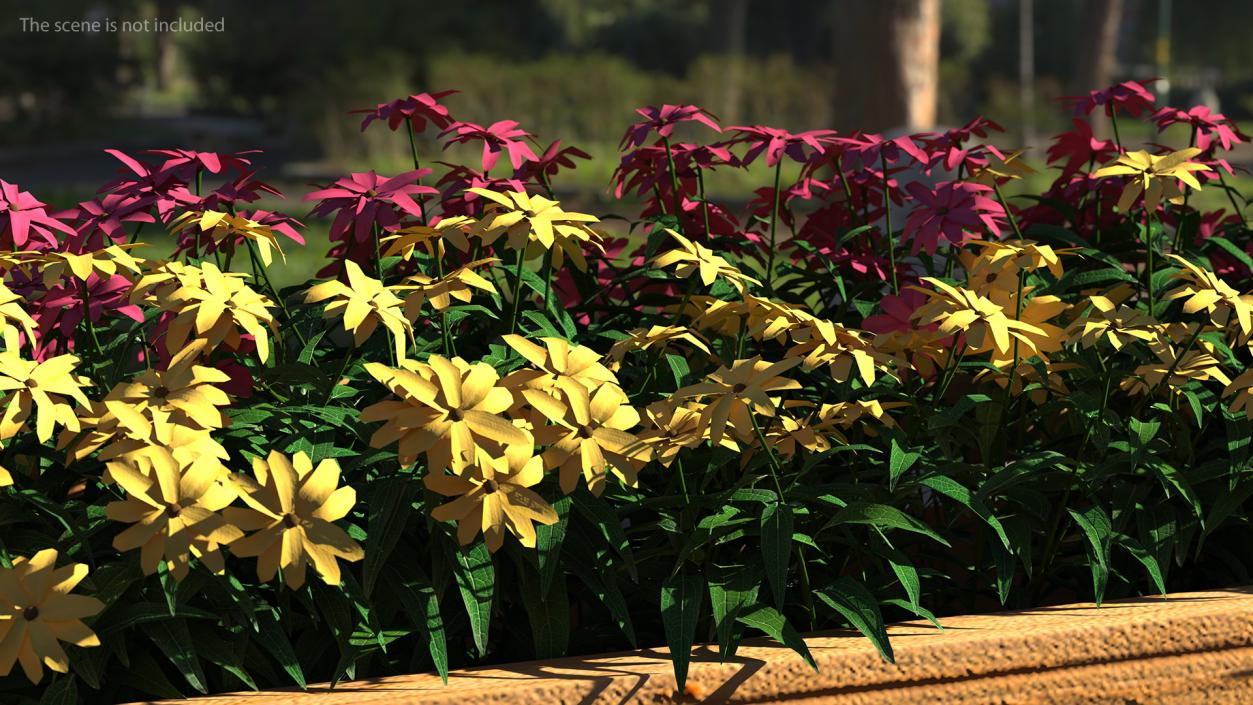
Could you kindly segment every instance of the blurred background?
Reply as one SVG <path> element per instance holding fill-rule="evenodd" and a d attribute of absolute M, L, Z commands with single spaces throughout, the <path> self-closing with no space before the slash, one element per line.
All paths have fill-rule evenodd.
<path fill-rule="evenodd" d="M 1001 146 L 1033 146 L 1037 163 L 1049 136 L 1070 123 L 1056 99 L 1129 78 L 1163 77 L 1152 89 L 1163 101 L 1185 107 L 1202 102 L 1238 121 L 1253 117 L 1253 48 L 1244 31 L 1253 24 L 1253 2 L 1234 0 L 750 0 L 471 0 L 467 2 L 299 0 L 60 0 L 55 3 L 0 0 L 0 175 L 59 207 L 73 204 L 113 176 L 118 164 L 100 150 L 184 147 L 215 151 L 263 148 L 263 178 L 292 195 L 279 209 L 298 216 L 308 210 L 297 200 L 307 184 L 370 167 L 386 174 L 408 168 L 408 142 L 383 128 L 362 134 L 350 110 L 417 92 L 456 88 L 463 92 L 445 101 L 457 118 L 485 123 L 514 118 L 546 144 L 558 138 L 595 156 L 555 184 L 562 196 L 598 202 L 617 160 L 616 143 L 638 105 L 695 102 L 727 124 L 765 124 L 791 129 L 927 130 L 985 115 L 1007 127 Z M 21 16 L 46 20 L 224 19 L 224 32 L 173 31 L 69 33 L 22 31 Z M 1127 126 L 1124 141 L 1152 138 Z"/>

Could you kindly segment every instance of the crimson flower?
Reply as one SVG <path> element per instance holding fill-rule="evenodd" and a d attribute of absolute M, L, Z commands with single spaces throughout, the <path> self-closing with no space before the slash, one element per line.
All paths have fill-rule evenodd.
<path fill-rule="evenodd" d="M 361 124 L 362 132 L 375 120 L 385 120 L 390 130 L 396 131 L 404 121 L 408 121 L 414 133 L 424 133 L 428 121 L 441 131 L 454 122 L 447 108 L 439 102 L 442 98 L 457 93 L 456 89 L 433 93 L 422 93 L 384 103 L 380 103 L 374 108 L 369 108 L 352 110 L 350 114 L 364 113 L 366 115 Z"/>
<path fill-rule="evenodd" d="M 1118 151 L 1116 144 L 1110 140 L 1102 140 L 1096 138 L 1089 123 L 1083 119 L 1072 118 L 1073 129 L 1056 135 L 1053 139 L 1053 144 L 1047 149 L 1046 156 L 1049 163 L 1053 164 L 1065 160 L 1061 168 L 1063 178 L 1075 173 L 1089 164 L 1103 164 L 1111 160 Z"/>
<path fill-rule="evenodd" d="M 225 169 L 231 169 L 243 173 L 252 163 L 244 155 L 259 154 L 262 150 L 248 150 L 234 154 L 220 155 L 216 153 L 182 149 L 163 149 L 161 150 L 147 150 L 145 153 L 167 157 L 159 170 L 163 172 L 174 172 L 182 179 L 190 181 L 198 171 L 206 171 L 213 174 L 219 174 Z"/>
<path fill-rule="evenodd" d="M 907 333 L 919 328 L 917 323 L 912 320 L 913 313 L 929 300 L 921 291 L 910 288 L 903 288 L 899 294 L 882 296 L 879 303 L 880 313 L 865 318 L 860 326 L 865 330 L 878 334 L 901 332 Z M 931 324 L 922 328 L 924 330 L 934 330 L 936 326 Z"/>
<path fill-rule="evenodd" d="M 534 179 L 542 184 L 545 180 L 550 180 L 558 174 L 561 169 L 576 169 L 575 158 L 587 160 L 591 159 L 591 155 L 573 146 L 562 148 L 560 139 L 550 144 L 548 148 L 538 158 L 526 162 L 517 170 L 516 178 L 523 181 Z"/>
<path fill-rule="evenodd" d="M 726 128 L 736 131 L 737 135 L 728 144 L 747 143 L 751 145 L 741 160 L 742 164 L 748 165 L 764 152 L 767 166 L 774 167 L 786 156 L 799 163 L 804 163 L 808 160 L 804 149 L 808 147 L 816 151 L 821 151 L 824 144 L 830 143 L 836 136 L 836 132 L 832 130 L 813 130 L 794 134 L 782 129 L 760 126 L 735 126 Z"/>
<path fill-rule="evenodd" d="M 642 146 L 652 132 L 663 138 L 669 138 L 677 123 L 688 121 L 698 122 L 718 132 L 723 131 L 709 112 L 695 105 L 667 105 L 659 107 L 649 106 L 637 109 L 636 112 L 646 119 L 629 126 L 619 144 L 619 150 Z"/>
<path fill-rule="evenodd" d="M 204 196 L 194 208 L 198 210 L 228 210 L 237 209 L 241 203 L 251 203 L 260 199 L 263 193 L 278 198 L 284 198 L 282 192 L 267 183 L 254 179 L 257 171 L 243 173 L 233 181 L 223 184 Z"/>
<path fill-rule="evenodd" d="M 525 161 L 534 161 L 538 159 L 531 148 L 524 140 L 533 136 L 519 127 L 519 123 L 511 120 L 503 120 L 493 123 L 487 127 L 467 122 L 454 122 L 440 133 L 440 137 L 453 135 L 445 144 L 444 150 L 453 144 L 470 142 L 477 140 L 483 142 L 482 167 L 484 172 L 490 172 L 497 162 L 502 150 L 507 152 L 512 166 L 515 170 L 519 170 Z"/>
<path fill-rule="evenodd" d="M 1103 107 L 1107 115 L 1118 109 L 1130 115 L 1137 116 L 1143 112 L 1153 110 L 1156 97 L 1145 87 L 1159 79 L 1154 78 L 1145 80 L 1129 80 L 1103 89 L 1091 91 L 1086 96 L 1065 96 L 1058 99 L 1071 105 L 1075 116 L 1088 115 L 1097 107 Z"/>
<path fill-rule="evenodd" d="M 954 171 L 960 167 L 967 175 L 989 166 L 989 154 L 1001 160 L 1005 160 L 1005 156 L 997 146 L 987 143 L 968 144 L 975 138 L 986 140 L 992 132 L 1004 132 L 1004 128 L 997 123 L 982 117 L 978 117 L 961 127 L 950 129 L 938 135 L 924 139 L 925 146 L 931 153 L 927 171 L 942 163 L 947 170 Z"/>
<path fill-rule="evenodd" d="M 319 216 L 334 215 L 329 235 L 330 241 L 343 243 L 332 248 L 331 256 L 340 260 L 349 259 L 360 264 L 373 260 L 372 234 L 375 227 L 383 231 L 391 231 L 399 228 L 403 217 L 421 217 L 422 210 L 412 197 L 420 194 L 437 194 L 436 189 L 415 182 L 432 172 L 429 168 L 406 172 L 390 178 L 380 176 L 373 171 L 354 173 L 303 197 L 303 201 L 319 201 L 310 213 Z M 327 268 L 338 271 L 338 263 Z"/>
<path fill-rule="evenodd" d="M 19 186 L 0 180 L 0 244 L 10 250 L 44 249 L 56 247 L 58 243 L 56 235 L 51 231 L 56 230 L 71 236 L 77 235 L 74 228 L 46 212 L 46 204 L 38 200 L 28 191 L 21 190 Z"/>
<path fill-rule="evenodd" d="M 186 188 L 187 182 L 174 171 L 156 169 L 135 159 L 116 149 L 103 150 L 122 162 L 125 168 L 121 177 L 101 187 L 99 193 L 112 193 L 135 199 L 141 204 L 144 210 L 155 206 L 161 222 L 168 222 L 176 209 L 183 208 L 196 203 L 199 199 Z"/>
<path fill-rule="evenodd" d="M 981 238 L 985 229 L 993 236 L 1000 236 L 1000 227 L 1005 224 L 1005 212 L 999 202 L 984 195 L 991 187 L 975 183 L 954 181 L 938 183 L 934 190 L 915 180 L 904 188 L 919 203 L 910 213 L 905 223 L 902 238 L 912 241 L 911 254 L 915 255 L 924 248 L 928 255 L 934 255 L 941 237 L 957 245 L 966 240 Z"/>
<path fill-rule="evenodd" d="M 1178 108 L 1164 107 L 1152 116 L 1152 120 L 1157 125 L 1159 132 L 1174 124 L 1187 124 L 1193 129 L 1195 136 L 1195 146 L 1205 151 L 1209 150 L 1216 140 L 1224 150 L 1230 150 L 1233 145 L 1249 141 L 1249 137 L 1240 131 L 1237 125 L 1223 114 L 1211 112 L 1207 106 L 1197 105 L 1186 111 Z"/>
<path fill-rule="evenodd" d="M 231 239 L 224 238 L 215 241 L 212 232 L 206 232 L 197 227 L 188 227 L 180 233 L 177 244 L 176 256 L 188 251 L 201 253 L 203 257 L 218 251 L 233 253 L 244 243 L 245 238 L 241 235 Z M 238 210 L 235 215 L 268 227 L 275 233 L 283 235 L 301 245 L 307 243 L 295 228 L 304 228 L 304 223 L 285 215 L 259 209 L 255 211 Z M 205 210 L 217 210 L 212 207 Z"/>
<path fill-rule="evenodd" d="M 66 250 L 97 250 L 105 247 L 104 237 L 117 244 L 125 242 L 129 237 L 123 226 L 123 222 L 152 223 L 156 219 L 144 209 L 144 204 L 136 199 L 116 194 L 108 194 L 101 198 L 80 202 L 77 207 L 57 215 L 72 221 L 76 221 L 76 236 L 66 243 Z"/>
<path fill-rule="evenodd" d="M 35 348 L 36 359 L 40 360 L 73 350 L 76 329 L 85 315 L 96 325 L 107 317 L 124 316 L 138 323 L 143 323 L 145 319 L 141 308 L 128 300 L 133 285 L 126 277 L 119 275 L 101 277 L 92 272 L 85 283 L 88 294 L 86 306 L 82 296 L 84 283 L 78 280 L 64 279 L 49 289 L 42 297 L 29 299 L 31 316 L 35 320 L 38 344 Z"/>
<path fill-rule="evenodd" d="M 498 192 L 526 192 L 526 186 L 520 178 L 495 178 L 466 166 L 438 162 L 450 169 L 437 181 L 436 186 L 441 189 L 441 200 L 442 212 L 445 217 L 461 215 L 474 217 L 481 214 L 481 209 L 475 208 L 475 203 L 484 200 L 480 196 L 470 191 L 471 188 L 480 188 Z"/>

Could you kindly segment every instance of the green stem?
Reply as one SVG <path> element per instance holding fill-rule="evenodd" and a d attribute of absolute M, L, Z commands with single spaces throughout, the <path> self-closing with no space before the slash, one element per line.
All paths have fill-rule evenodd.
<path fill-rule="evenodd" d="M 355 347 L 351 344 L 347 346 L 338 371 L 333 379 L 323 402 L 323 406 L 329 405 L 333 397 L 335 388 L 339 386 L 340 382 L 349 366 L 355 351 Z"/>
<path fill-rule="evenodd" d="M 1116 112 L 1111 105 L 1107 105 L 1106 111 L 1111 120 L 1111 124 L 1115 139 L 1115 141 L 1120 153 L 1124 151 L 1120 137 Z"/>
<path fill-rule="evenodd" d="M 1004 197 L 999 184 L 994 179 L 993 184 L 995 193 L 1006 214 L 1013 231 L 1015 234 L 1016 239 L 1020 240 L 1024 239 L 1015 215 Z"/>
<path fill-rule="evenodd" d="M 1154 261 L 1153 232 L 1153 212 L 1146 210 L 1145 236 L 1146 256 L 1146 280 L 1148 299 L 1148 315 L 1152 318 L 1155 314 L 1155 296 L 1153 278 Z"/>
<path fill-rule="evenodd" d="M 893 294 L 899 294 L 899 287 L 897 275 L 895 248 L 891 215 L 890 183 L 889 181 L 885 156 L 881 150 L 880 154 L 884 195 L 884 212 L 889 260 L 889 264 L 891 272 L 891 281 Z"/>
<path fill-rule="evenodd" d="M 857 221 L 856 209 L 854 205 L 854 199 L 852 190 L 846 174 L 842 166 L 842 156 L 836 156 L 835 167 L 838 174 L 846 200 L 846 205 L 850 218 L 850 223 Z"/>
<path fill-rule="evenodd" d="M 778 214 L 780 202 L 780 195 L 779 191 L 781 175 L 782 158 L 776 164 L 774 178 L 773 199 L 769 231 L 770 247 L 768 254 L 766 273 L 766 289 L 769 294 L 773 295 L 774 264 L 776 252 L 776 235 Z"/>
<path fill-rule="evenodd" d="M 681 230 L 682 205 L 680 187 L 677 171 L 670 142 L 667 137 L 663 137 L 663 142 L 666 151 L 668 167 L 673 192 L 674 210 L 674 214 L 677 220 L 677 229 Z"/>
<path fill-rule="evenodd" d="M 416 137 L 412 122 L 407 121 L 407 130 L 412 159 L 416 171 L 421 169 L 416 143 Z M 425 202 L 425 195 L 419 192 L 417 195 L 420 212 L 420 223 L 424 226 L 428 224 Z M 422 185 L 420 176 L 416 181 L 418 186 Z"/>
<path fill-rule="evenodd" d="M 699 195 L 702 205 L 705 230 L 707 237 L 710 233 L 711 229 L 711 216 L 708 201 L 706 200 L 705 187 L 703 176 L 703 169 L 696 167 Z"/>
<path fill-rule="evenodd" d="M 1232 192 L 1233 188 L 1228 185 L 1221 169 L 1217 170 L 1219 176 L 1220 182 L 1236 214 L 1239 216 L 1242 223 L 1247 222 L 1242 209 L 1238 205 Z"/>
<path fill-rule="evenodd" d="M 80 286 L 83 300 L 82 304 L 83 308 L 83 317 L 82 321 L 89 335 L 97 360 L 100 361 L 104 359 L 103 349 L 101 345 L 94 326 L 90 319 L 90 300 L 89 291 L 85 280 L 80 280 Z"/>
<path fill-rule="evenodd" d="M 509 332 L 512 334 L 517 332 L 517 324 L 521 305 L 523 284 L 522 281 L 522 274 L 525 256 L 525 249 L 519 249 L 514 274 L 514 297 L 511 315 Z"/>
<path fill-rule="evenodd" d="M 280 308 L 285 318 L 301 343 L 302 349 L 307 345 L 307 341 L 297 325 L 293 323 L 291 315 L 283 298 L 274 285 L 269 275 L 267 266 L 257 253 L 255 245 L 252 240 L 244 238 L 254 270 L 259 272 L 269 291 Z"/>
<path fill-rule="evenodd" d="M 379 227 L 376 221 L 372 226 L 372 240 L 375 259 L 375 264 L 376 278 L 383 283 L 383 275 Z"/>

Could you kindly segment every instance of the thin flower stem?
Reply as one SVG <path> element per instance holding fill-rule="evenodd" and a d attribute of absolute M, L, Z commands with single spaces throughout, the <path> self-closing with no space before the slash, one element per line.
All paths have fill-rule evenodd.
<path fill-rule="evenodd" d="M 1236 214 L 1240 217 L 1241 223 L 1246 223 L 1247 221 L 1244 215 L 1242 208 L 1238 205 L 1232 192 L 1233 188 L 1228 185 L 1221 169 L 1218 169 L 1219 180 Z"/>
<path fill-rule="evenodd" d="M 899 288 L 896 263 L 895 244 L 893 233 L 891 213 L 890 184 L 887 171 L 886 158 L 881 150 L 880 155 L 884 195 L 884 214 L 886 231 L 885 235 L 887 242 L 893 295 L 899 294 Z"/>
<path fill-rule="evenodd" d="M 1119 132 L 1117 117 L 1116 112 L 1112 105 L 1107 105 L 1107 114 L 1110 118 L 1116 144 L 1120 153 L 1124 152 Z"/>
<path fill-rule="evenodd" d="M 346 349 L 338 371 L 333 379 L 323 402 L 323 406 L 328 405 L 332 401 L 335 389 L 339 386 L 340 382 L 349 366 L 354 355 L 355 349 L 353 345 L 349 344 Z"/>
<path fill-rule="evenodd" d="M 766 272 L 766 289 L 769 294 L 773 294 L 774 266 L 776 251 L 776 235 L 778 215 L 780 203 L 780 195 L 779 191 L 781 176 L 782 158 L 776 164 L 774 178 L 773 199 L 770 223 L 770 248 L 768 254 Z"/>
<path fill-rule="evenodd" d="M 850 218 L 850 223 L 857 221 L 857 216 L 852 189 L 842 165 L 842 155 L 837 155 L 835 163 L 835 169 L 839 177 L 846 200 L 846 205 Z"/>
<path fill-rule="evenodd" d="M 519 249 L 514 272 L 514 297 L 511 315 L 509 333 L 516 333 L 521 304 L 523 283 L 522 285 L 522 273 L 524 265 L 525 255 L 525 249 Z"/>
<path fill-rule="evenodd" d="M 283 298 L 273 284 L 264 261 L 260 259 L 253 242 L 245 237 L 245 241 L 254 269 L 260 272 L 261 276 L 275 301 L 279 306 L 285 318 L 291 326 L 292 330 L 296 335 L 303 347 L 307 346 L 307 341 L 300 329 L 293 323 L 291 314 Z"/>
<path fill-rule="evenodd" d="M 1134 413 L 1139 414 L 1149 399 L 1151 399 L 1160 389 L 1164 384 L 1169 386 L 1169 380 L 1171 376 L 1177 369 L 1182 360 L 1191 349 L 1199 337 L 1205 327 L 1201 324 L 1197 324 L 1197 326 L 1189 338 L 1181 351 L 1177 354 L 1163 377 L 1145 396 L 1143 400 L 1138 404 Z"/>
<path fill-rule="evenodd" d="M 550 299 L 552 291 L 553 257 L 552 251 L 548 250 L 545 254 L 543 266 L 544 289 L 543 296 L 544 307 L 546 312 L 551 308 L 551 303 Z"/>
<path fill-rule="evenodd" d="M 1153 232 L 1153 213 L 1146 209 L 1145 235 L 1146 259 L 1146 280 L 1148 299 L 1148 315 L 1152 318 L 1155 314 L 1155 296 L 1153 278 L 1154 261 Z"/>
<path fill-rule="evenodd" d="M 1024 239 L 1016 218 L 1001 190 L 999 183 L 993 180 L 994 191 L 1000 203 L 1015 234 L 1016 239 L 1020 240 Z"/>
<path fill-rule="evenodd" d="M 662 137 L 666 152 L 668 168 L 672 186 L 674 205 L 674 215 L 677 221 L 677 229 L 682 231 L 681 223 L 682 205 L 679 180 L 677 174 L 677 168 L 674 161 L 672 148 L 668 137 Z"/>
<path fill-rule="evenodd" d="M 421 169 L 419 157 L 416 142 L 415 130 L 411 121 L 406 121 L 408 138 L 415 171 Z M 417 201 L 420 213 L 419 215 L 420 223 L 424 226 L 428 224 L 428 219 L 426 211 L 425 196 L 420 191 L 417 195 Z M 415 179 L 418 186 L 422 186 L 421 177 Z"/>
<path fill-rule="evenodd" d="M 90 319 L 90 297 L 88 288 L 85 280 L 80 280 L 80 285 L 82 297 L 83 315 L 82 321 L 89 335 L 95 353 L 98 361 L 104 360 L 104 353 L 94 326 Z"/>
<path fill-rule="evenodd" d="M 373 249 L 374 251 L 376 277 L 381 283 L 383 280 L 382 258 L 381 253 L 379 226 L 376 221 L 371 228 Z"/>
<path fill-rule="evenodd" d="M 703 175 L 703 169 L 696 167 L 699 195 L 702 204 L 705 232 L 708 237 L 711 231 L 711 219 L 709 205 L 706 199 L 705 187 Z"/>

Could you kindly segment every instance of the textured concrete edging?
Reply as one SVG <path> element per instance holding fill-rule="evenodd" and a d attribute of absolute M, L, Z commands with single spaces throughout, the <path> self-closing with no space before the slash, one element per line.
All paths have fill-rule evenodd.
<path fill-rule="evenodd" d="M 1179 705 L 1253 702 L 1253 588 L 1109 602 L 1101 607 L 1085 604 L 1040 608 L 1027 611 L 945 618 L 942 633 L 923 620 L 890 626 L 896 664 L 883 663 L 867 640 L 852 633 L 822 633 L 806 638 L 820 669 L 816 674 L 791 651 L 768 640 L 747 640 L 735 659 L 720 664 L 715 649 L 704 648 L 694 654 L 686 693 L 677 693 L 666 650 L 661 649 L 453 671 L 448 685 L 428 674 L 344 683 L 331 692 L 314 686 L 308 693 L 276 691 L 217 696 L 190 701 L 191 705 L 467 705 L 519 703 L 578 705 L 685 702 L 814 705 L 925 703 L 1175 703 Z"/>

